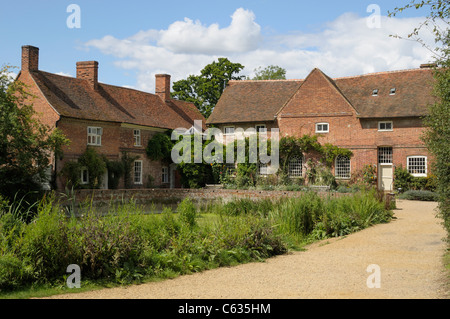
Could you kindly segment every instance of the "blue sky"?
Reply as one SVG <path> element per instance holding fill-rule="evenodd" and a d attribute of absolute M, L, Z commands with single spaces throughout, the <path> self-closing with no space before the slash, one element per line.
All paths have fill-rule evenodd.
<path fill-rule="evenodd" d="M 209 1 L 200 0 L 182 1 L 177 0 L 163 1 L 48 0 L 2 1 L 0 8 L 0 27 L 3 31 L 0 47 L 0 64 L 20 65 L 21 45 L 30 44 L 40 48 L 40 70 L 74 76 L 76 61 L 95 60 L 100 64 L 99 81 L 111 84 L 131 87 L 151 92 L 154 88 L 154 73 L 170 73 L 174 81 L 199 72 L 204 66 L 222 56 L 246 66 L 243 73 L 251 76 L 255 68 L 261 66 L 278 65 L 287 69 L 287 78 L 303 78 L 316 66 L 332 77 L 347 76 L 366 73 L 416 67 L 431 59 L 429 52 L 416 43 L 390 38 L 389 34 L 407 35 L 423 18 L 425 11 L 410 10 L 395 18 L 386 18 L 387 11 L 406 4 L 410 0 L 356 1 L 245 0 Z M 80 7 L 80 28 L 68 28 L 66 19 L 73 13 L 66 10 L 71 3 Z M 380 20 L 373 20 L 373 11 L 367 12 L 369 4 L 376 4 L 381 14 Z M 369 25 L 370 21 L 380 21 L 375 27 Z"/>

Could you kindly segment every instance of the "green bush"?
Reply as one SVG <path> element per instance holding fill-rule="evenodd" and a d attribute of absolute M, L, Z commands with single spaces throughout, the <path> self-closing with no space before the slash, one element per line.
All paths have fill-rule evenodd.
<path fill-rule="evenodd" d="M 18 257 L 11 254 L 0 255 L 0 291 L 6 291 L 11 290 L 18 287 L 23 284 L 23 266 L 21 261 Z"/>
<path fill-rule="evenodd" d="M 409 173 L 407 169 L 405 169 L 401 166 L 395 168 L 394 173 L 394 188 L 401 193 L 410 190 L 434 191 L 436 187 L 437 180 L 435 175 L 431 174 L 427 177 L 416 177 Z"/>
<path fill-rule="evenodd" d="M 71 257 L 72 250 L 69 241 L 68 233 L 69 231 L 68 226 L 63 215 L 57 208 L 52 206 L 52 202 L 43 202 L 40 207 L 36 218 L 33 223 L 26 225 L 23 234 L 22 243 L 20 247 L 19 257 L 30 267 L 35 280 L 39 282 L 44 282 L 48 279 L 53 279 L 64 274 L 68 265 L 74 263 Z"/>
<path fill-rule="evenodd" d="M 439 198 L 437 193 L 431 192 L 432 191 L 420 190 L 409 190 L 398 196 L 398 198 L 403 199 L 413 200 L 428 201 L 438 201 Z"/>
<path fill-rule="evenodd" d="M 193 203 L 189 198 L 186 198 L 178 205 L 177 210 L 179 215 L 182 222 L 186 223 L 191 229 L 195 226 L 196 226 L 196 221 L 197 209 Z"/>

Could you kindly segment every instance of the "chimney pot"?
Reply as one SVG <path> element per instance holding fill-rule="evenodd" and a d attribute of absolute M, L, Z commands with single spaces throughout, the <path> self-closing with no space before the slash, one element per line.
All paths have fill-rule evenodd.
<path fill-rule="evenodd" d="M 21 47 L 23 48 L 22 49 L 21 69 L 25 71 L 37 71 L 39 68 L 39 48 L 29 45 L 25 45 Z"/>
<path fill-rule="evenodd" d="M 159 96 L 163 101 L 169 100 L 170 98 L 170 90 L 171 76 L 167 74 L 156 74 L 155 77 L 155 94 Z"/>
<path fill-rule="evenodd" d="M 96 61 L 85 61 L 81 62 L 77 62 L 76 64 L 77 72 L 77 79 L 81 79 L 86 80 L 93 89 L 96 90 L 98 85 L 98 62 Z"/>

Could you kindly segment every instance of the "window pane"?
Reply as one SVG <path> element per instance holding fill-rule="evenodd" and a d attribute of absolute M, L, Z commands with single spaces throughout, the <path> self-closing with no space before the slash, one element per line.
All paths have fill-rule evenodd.
<path fill-rule="evenodd" d="M 134 133 L 134 145 L 136 146 L 140 146 L 141 144 L 141 137 L 140 132 L 142 131 L 138 130 L 134 130 L 133 135 Z"/>
<path fill-rule="evenodd" d="M 378 163 L 385 164 L 392 164 L 392 161 L 393 151 L 392 147 L 380 147 L 378 150 Z"/>
<path fill-rule="evenodd" d="M 234 132 L 234 127 L 225 127 L 225 134 L 233 134 Z"/>
<path fill-rule="evenodd" d="M 408 160 L 408 172 L 414 175 L 426 175 L 426 157 L 409 157 Z"/>
<path fill-rule="evenodd" d="M 337 178 L 342 178 L 346 179 L 350 178 L 350 158 L 346 156 L 338 156 L 336 160 L 335 174 Z"/>
<path fill-rule="evenodd" d="M 329 124 L 327 123 L 318 123 L 320 124 L 316 124 L 316 132 L 328 132 Z"/>
<path fill-rule="evenodd" d="M 134 164 L 134 182 L 135 184 L 139 184 L 142 183 L 142 162 L 138 161 L 135 161 Z"/>
<path fill-rule="evenodd" d="M 258 125 L 257 124 L 256 129 L 258 133 L 263 133 L 267 132 L 266 126 L 264 125 Z"/>
<path fill-rule="evenodd" d="M 259 163 L 259 174 L 262 175 L 268 175 L 268 165 L 263 163 Z"/>
<path fill-rule="evenodd" d="M 168 169 L 167 167 L 163 167 L 162 170 L 162 182 L 164 183 L 168 183 L 169 180 L 168 175 Z"/>
<path fill-rule="evenodd" d="M 294 158 L 290 160 L 288 168 L 288 173 L 290 177 L 297 177 L 302 176 L 302 158 L 300 157 L 294 157 Z"/>

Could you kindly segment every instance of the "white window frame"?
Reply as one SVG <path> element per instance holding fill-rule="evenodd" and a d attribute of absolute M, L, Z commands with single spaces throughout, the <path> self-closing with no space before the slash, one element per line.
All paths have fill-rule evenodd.
<path fill-rule="evenodd" d="M 325 122 L 320 122 L 322 123 L 316 123 L 315 126 L 315 132 L 318 133 L 329 133 L 329 123 Z M 324 125 L 328 126 L 327 127 L 327 128 L 325 131 L 323 128 Z M 322 126 L 320 130 L 319 131 L 319 126 Z"/>
<path fill-rule="evenodd" d="M 396 88 L 391 88 L 390 91 L 390 95 L 395 95 L 396 93 Z"/>
<path fill-rule="evenodd" d="M 266 176 L 269 175 L 269 165 L 266 163 L 259 162 L 258 165 L 258 174 L 262 176 Z"/>
<path fill-rule="evenodd" d="M 255 124 L 256 133 L 267 133 L 267 128 L 265 124 L 257 124 L 256 126 Z M 261 128 L 264 128 L 264 130 L 260 131 Z"/>
<path fill-rule="evenodd" d="M 427 175 L 427 156 L 408 156 L 407 159 L 407 169 L 410 174 L 416 177 L 426 177 Z M 425 173 L 413 173 L 409 170 L 411 169 L 413 169 L 409 167 L 413 165 L 410 164 L 410 159 L 417 159 L 419 158 L 423 158 L 424 160 L 424 167 Z M 417 164 L 414 165 L 417 166 Z"/>
<path fill-rule="evenodd" d="M 235 133 L 235 126 L 224 126 L 224 135 L 234 135 Z M 227 133 L 227 128 L 232 128 L 233 130 L 233 132 L 231 133 Z"/>
<path fill-rule="evenodd" d="M 161 182 L 164 183 L 169 183 L 169 168 L 167 166 L 163 166 L 162 169 Z"/>
<path fill-rule="evenodd" d="M 302 177 L 303 175 L 303 157 L 301 156 L 295 156 L 289 160 L 288 167 L 288 176 L 291 177 Z"/>
<path fill-rule="evenodd" d="M 372 96 L 378 96 L 379 92 L 379 89 L 374 89 L 372 92 Z"/>
<path fill-rule="evenodd" d="M 378 124 L 378 131 L 393 131 L 393 121 L 379 121 Z M 390 124 L 391 128 L 390 129 L 384 128 L 385 129 L 381 128 L 382 123 L 383 124 Z"/>
<path fill-rule="evenodd" d="M 83 185 L 85 185 L 89 184 L 89 172 L 87 168 L 86 167 L 82 167 L 80 171 L 80 183 Z M 84 172 L 86 172 L 86 175 L 85 175 L 84 176 Z M 86 176 L 86 180 L 83 178 Z"/>
<path fill-rule="evenodd" d="M 135 146 L 142 146 L 141 143 L 141 130 L 139 129 L 133 129 L 134 145 Z"/>
<path fill-rule="evenodd" d="M 385 165 L 393 165 L 393 147 L 385 146 L 383 147 L 378 147 L 377 154 L 377 160 L 378 164 Z"/>
<path fill-rule="evenodd" d="M 144 184 L 142 183 L 143 169 L 143 161 L 141 160 L 135 160 L 133 166 L 133 178 L 134 184 L 140 185 Z M 136 169 L 139 168 L 139 170 Z M 136 174 L 139 173 L 139 175 Z M 136 178 L 137 176 L 138 178 L 138 179 Z M 138 164 L 140 165 L 137 165 Z"/>
<path fill-rule="evenodd" d="M 102 144 L 102 139 L 103 131 L 102 127 L 98 127 L 88 126 L 87 129 L 87 144 L 90 145 L 97 146 L 101 146 Z"/>
<path fill-rule="evenodd" d="M 348 156 L 342 155 L 340 155 L 336 157 L 335 162 L 335 178 L 338 179 L 350 179 L 351 177 L 351 158 Z M 348 164 L 347 162 L 344 163 L 339 160 L 343 159 L 348 160 Z M 347 175 L 347 171 L 348 169 L 348 173 Z"/>

